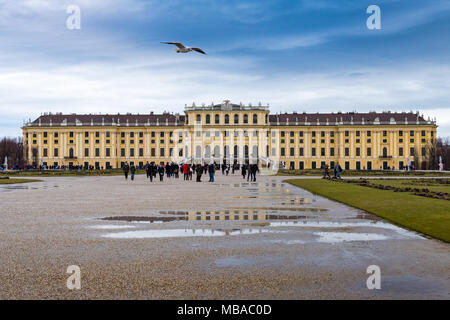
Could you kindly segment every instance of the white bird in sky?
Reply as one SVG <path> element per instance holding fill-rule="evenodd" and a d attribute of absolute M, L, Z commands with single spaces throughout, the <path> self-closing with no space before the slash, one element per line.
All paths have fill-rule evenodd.
<path fill-rule="evenodd" d="M 199 48 L 191 47 L 186 47 L 182 44 L 178 42 L 162 42 L 160 43 L 175 45 L 177 48 L 174 50 L 178 53 L 187 53 L 193 51 L 200 52 L 198 53 L 206 54 L 204 51 Z"/>

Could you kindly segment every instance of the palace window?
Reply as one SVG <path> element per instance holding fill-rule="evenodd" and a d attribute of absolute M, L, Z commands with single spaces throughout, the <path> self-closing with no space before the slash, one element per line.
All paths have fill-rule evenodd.
<path fill-rule="evenodd" d="M 258 118 L 257 114 L 254 114 L 253 117 L 253 124 L 257 124 L 258 122 Z"/>
<path fill-rule="evenodd" d="M 220 120 L 220 118 L 218 114 L 216 114 L 215 117 L 215 124 L 219 124 Z"/>
<path fill-rule="evenodd" d="M 227 113 L 225 116 L 225 124 L 229 124 L 229 116 Z"/>
<path fill-rule="evenodd" d="M 248 115 L 246 114 L 244 114 L 243 121 L 244 124 L 247 124 L 248 122 Z"/>
<path fill-rule="evenodd" d="M 239 116 L 240 115 L 236 114 L 234 116 L 234 123 L 237 124 L 239 123 Z"/>
<path fill-rule="evenodd" d="M 210 116 L 208 113 L 206 116 L 206 124 L 210 124 Z"/>

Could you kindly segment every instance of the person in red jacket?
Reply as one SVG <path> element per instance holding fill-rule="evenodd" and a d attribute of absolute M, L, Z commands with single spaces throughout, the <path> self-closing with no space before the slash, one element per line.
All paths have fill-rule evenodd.
<path fill-rule="evenodd" d="M 182 167 L 183 172 L 184 176 L 184 180 L 188 180 L 189 171 L 189 167 L 188 164 L 184 164 Z"/>

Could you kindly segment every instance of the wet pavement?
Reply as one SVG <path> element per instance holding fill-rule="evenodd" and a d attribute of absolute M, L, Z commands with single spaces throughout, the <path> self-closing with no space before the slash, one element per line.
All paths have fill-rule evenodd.
<path fill-rule="evenodd" d="M 107 298 L 182 299 L 186 298 L 209 299 L 304 299 L 308 298 L 365 299 L 393 298 L 397 299 L 450 298 L 450 245 L 401 228 L 370 214 L 317 196 L 282 181 L 287 177 L 261 176 L 256 183 L 243 181 L 239 175 L 226 177 L 218 174 L 215 183 L 185 181 L 181 179 L 150 183 L 144 176 L 137 176 L 134 182 L 126 181 L 121 177 L 44 178 L 42 182 L 21 185 L 16 188 L 0 188 L 0 200 L 3 208 L 0 218 L 0 250 L 2 257 L 0 268 L 0 298 Z M 65 269 L 72 264 L 80 265 L 82 272 L 82 290 L 73 293 L 65 287 Z M 368 265 L 379 265 L 382 277 L 382 290 L 367 290 Z"/>

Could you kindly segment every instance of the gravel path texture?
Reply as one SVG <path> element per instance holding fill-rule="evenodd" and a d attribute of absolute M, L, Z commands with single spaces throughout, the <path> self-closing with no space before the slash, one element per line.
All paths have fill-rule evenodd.
<path fill-rule="evenodd" d="M 370 214 L 314 195 L 283 182 L 287 177 L 258 175 L 256 183 L 248 182 L 238 175 L 222 176 L 219 172 L 214 183 L 189 181 L 174 178 L 151 182 L 141 175 L 132 182 L 119 176 L 103 177 L 64 177 L 44 178 L 39 182 L 0 187 L 0 299 L 450 299 L 450 245 L 397 227 Z M 69 265 L 78 265 L 81 270 L 81 290 L 69 290 L 65 284 L 70 275 L 66 272 Z M 369 265 L 378 265 L 381 271 L 381 289 L 369 290 L 366 285 Z"/>

